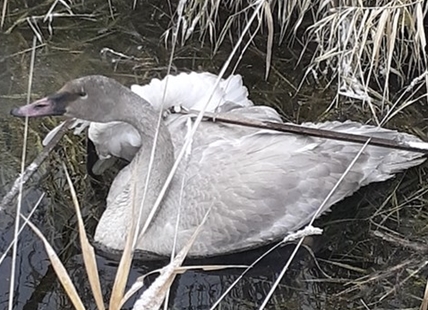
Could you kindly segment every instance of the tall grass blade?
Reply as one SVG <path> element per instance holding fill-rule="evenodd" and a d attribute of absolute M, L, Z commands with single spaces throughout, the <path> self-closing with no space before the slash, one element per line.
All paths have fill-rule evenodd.
<path fill-rule="evenodd" d="M 183 157 L 187 151 L 191 143 L 193 137 L 198 127 L 204 116 L 206 105 L 199 112 L 198 110 L 198 115 L 194 121 L 192 128 L 179 153 L 169 175 L 168 176 L 155 204 L 150 213 L 147 219 L 145 224 L 142 229 L 140 236 L 145 233 L 151 221 L 159 207 L 163 198 L 174 175 Z M 250 19 L 238 41 L 229 56 L 224 65 L 220 71 L 213 89 L 217 88 L 221 79 L 224 75 L 232 59 L 236 53 L 239 47 L 242 42 L 245 35 L 248 31 L 252 23 L 259 12 L 263 4 L 263 0 L 259 0 L 258 5 Z M 211 90 L 211 95 L 207 102 L 209 102 L 213 93 Z"/>
<path fill-rule="evenodd" d="M 9 297 L 8 306 L 9 310 L 13 309 L 15 279 L 16 261 L 17 255 L 18 237 L 20 222 L 21 206 L 22 202 L 23 188 L 23 184 L 22 179 L 19 185 L 19 190 L 16 213 L 14 232 L 14 239 L 17 240 L 13 243 L 12 252 L 12 258 L 9 288 Z M 34 69 L 36 38 L 37 37 L 33 36 L 32 53 L 31 52 L 30 68 L 28 85 L 27 94 L 27 105 L 30 101 L 30 97 L 32 86 L 32 81 Z M 21 175 L 23 175 L 25 170 L 26 154 L 28 131 L 28 117 L 26 117 L 25 120 L 24 132 L 22 152 L 21 161 Z"/>
<path fill-rule="evenodd" d="M 124 296 L 125 288 L 126 285 L 135 247 L 140 235 L 144 234 L 145 228 L 140 230 L 142 211 L 146 197 L 147 190 L 150 179 L 157 142 L 159 129 L 157 130 L 154 138 L 153 145 L 151 149 L 151 156 L 148 165 L 148 171 L 143 194 L 143 198 L 139 205 L 137 221 L 133 216 L 124 251 L 122 255 L 112 292 L 112 295 L 110 301 L 110 309 L 119 309 Z M 178 24 L 176 28 L 173 32 L 173 43 L 169 66 L 168 67 L 168 74 L 171 67 L 177 37 L 177 33 L 180 28 L 181 19 L 178 17 Z M 132 196 L 132 209 L 135 215 L 137 204 L 135 197 L 136 191 L 137 178 L 135 175 L 135 170 L 134 168 L 132 180 L 133 185 Z M 183 9 L 185 1 L 181 0 L 176 11 L 180 14 Z M 158 129 L 162 120 L 162 109 L 160 109 L 157 126 Z M 149 217 L 144 224 L 148 226 L 152 219 L 149 215 Z M 156 205 L 152 207 L 152 211 L 157 210 Z M 166 92 L 166 87 L 164 90 L 163 98 L 165 98 Z"/>
<path fill-rule="evenodd" d="M 416 20 L 417 24 L 416 31 L 416 36 L 418 39 L 420 45 L 420 49 L 423 53 L 425 57 L 424 59 L 426 60 L 426 48 L 425 50 L 426 44 L 426 36 L 424 24 L 425 17 L 423 11 L 421 2 L 420 2 L 416 4 Z"/>
<path fill-rule="evenodd" d="M 2 8 L 2 13 L 0 25 L 0 29 L 4 28 L 3 27 L 6 15 L 7 8 L 8 2 L 8 0 L 4 0 L 4 2 Z"/>
<path fill-rule="evenodd" d="M 0 258 L 0 266 L 4 260 L 7 256 L 7 254 L 10 250 L 12 248 L 13 244 L 17 242 L 19 236 L 22 231 L 28 223 L 28 220 L 31 219 L 32 216 L 42 201 L 45 196 L 45 193 L 43 193 L 39 198 L 27 217 L 27 218 L 21 226 L 18 232 L 18 235 L 14 237 L 14 238 L 12 241 L 5 250 L 1 257 Z"/>
<path fill-rule="evenodd" d="M 424 295 L 420 308 L 420 310 L 428 310 L 428 279 L 425 287 L 425 290 Z"/>
<path fill-rule="evenodd" d="M 116 275 L 110 299 L 109 305 L 109 309 L 112 310 L 120 309 L 121 305 L 121 301 L 123 298 L 128 277 L 132 261 L 133 251 L 132 246 L 133 240 L 133 236 L 136 232 L 136 222 L 135 217 L 132 217 L 131 225 L 122 256 L 119 265 Z M 132 178 L 133 186 L 132 185 L 133 191 L 131 192 L 135 193 L 135 186 L 136 182 L 135 175 L 135 169 L 134 169 Z M 135 210 L 136 201 L 133 198 L 131 207 Z M 132 198 L 136 196 L 132 194 Z"/>
<path fill-rule="evenodd" d="M 264 253 L 259 257 L 249 266 L 243 271 L 233 283 L 229 285 L 229 286 L 210 308 L 210 310 L 214 310 L 227 295 L 239 281 L 243 278 L 245 274 L 249 271 L 256 265 L 264 258 L 276 249 L 282 245 L 281 243 L 278 243 Z"/>
<path fill-rule="evenodd" d="M 131 296 L 132 296 L 140 289 L 144 286 L 144 281 L 146 277 L 152 274 L 161 272 L 161 270 L 157 269 L 147 273 L 142 276 L 138 277 L 134 283 L 125 294 L 121 302 L 120 308 L 121 307 L 122 307 L 125 302 L 128 301 Z"/>
<path fill-rule="evenodd" d="M 267 22 L 268 31 L 268 35 L 266 51 L 266 68 L 265 79 L 267 79 L 269 75 L 270 68 L 272 57 L 273 42 L 274 34 L 274 24 L 273 17 L 270 5 L 270 2 L 265 2 L 264 9 L 265 18 Z"/>
<path fill-rule="evenodd" d="M 409 98 L 413 98 L 415 94 L 419 92 L 423 86 L 421 81 L 425 81 L 425 86 L 427 83 L 428 75 L 428 71 L 425 71 L 424 73 L 414 79 L 405 89 L 400 95 L 400 96 L 391 107 L 389 112 L 385 116 L 382 120 L 381 125 L 382 126 L 388 122 L 398 114 L 405 108 L 424 97 L 428 99 L 428 93 L 422 93 L 421 98 L 417 98 L 414 100 L 409 100 Z M 402 103 L 397 109 L 397 107 L 402 101 Z M 404 99 L 407 94 L 408 98 Z"/>
<path fill-rule="evenodd" d="M 181 266 L 189 251 L 194 242 L 207 219 L 210 212 L 212 208 L 210 208 L 205 215 L 201 222 L 195 230 L 190 239 L 180 252 L 177 255 L 168 265 L 161 269 L 160 273 L 161 273 L 151 286 L 144 292 L 134 305 L 133 309 L 138 310 L 154 310 L 159 309 L 164 301 L 168 291 L 172 284 L 177 274 L 177 269 Z"/>
<path fill-rule="evenodd" d="M 36 226 L 29 221 L 27 222 L 30 227 L 43 242 L 44 245 L 49 258 L 55 271 L 58 278 L 76 310 L 84 310 L 85 308 L 82 301 L 79 296 L 76 289 L 71 280 L 69 275 L 66 270 L 64 266 L 55 252 L 55 251 L 44 236 Z M 28 219 L 21 215 L 26 221 Z"/>
<path fill-rule="evenodd" d="M 395 44 L 397 40 L 398 21 L 401 14 L 401 9 L 396 9 L 398 10 L 394 12 L 391 30 L 388 34 L 386 45 L 387 55 L 386 70 L 387 72 L 385 78 L 385 85 L 389 85 L 389 81 L 390 73 L 392 65 L 393 57 L 395 48 Z M 385 87 L 384 89 L 383 98 L 389 98 L 389 87 Z"/>
<path fill-rule="evenodd" d="M 233 283 L 230 285 L 210 308 L 210 310 L 214 310 L 227 295 L 233 288 L 243 277 L 244 275 L 256 265 L 264 258 L 279 247 L 280 247 L 285 243 L 294 241 L 298 239 L 303 240 L 304 237 L 312 235 L 319 235 L 323 232 L 321 229 L 310 226 L 306 226 L 305 228 L 296 232 L 286 236 L 281 242 L 276 244 L 266 251 L 255 260 L 251 265 L 246 267 L 246 268 Z M 245 268 L 244 266 L 237 266 L 234 268 Z M 185 266 L 181 268 L 186 268 Z"/>
<path fill-rule="evenodd" d="M 317 210 L 314 214 L 311 220 L 307 225 L 307 227 L 311 227 L 318 216 L 322 211 L 334 193 L 360 157 L 362 153 L 366 148 L 369 144 L 370 138 L 361 148 L 352 161 L 348 166 L 341 176 Z M 280 282 L 291 264 L 292 261 L 296 255 L 303 242 L 304 238 L 302 237 L 297 244 L 290 257 L 278 276 L 259 309 L 260 310 L 264 309 L 269 301 Z"/>
<path fill-rule="evenodd" d="M 88 241 L 82 217 L 79 204 L 75 190 L 71 179 L 68 172 L 66 165 L 62 163 L 63 168 L 70 188 L 70 190 L 78 221 L 79 234 L 83 257 L 85 266 L 90 284 L 96 304 L 99 310 L 105 310 L 103 299 L 97 265 L 94 250 Z"/>

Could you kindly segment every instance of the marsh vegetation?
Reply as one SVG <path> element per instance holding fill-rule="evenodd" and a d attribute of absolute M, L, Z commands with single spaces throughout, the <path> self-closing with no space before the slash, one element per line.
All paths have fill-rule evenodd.
<path fill-rule="evenodd" d="M 82 1 L 49 1 L 38 4 L 22 0 L 3 1 L 0 40 L 0 95 L 2 116 L 0 135 L 0 193 L 5 196 L 21 170 L 23 145 L 26 140 L 25 164 L 29 164 L 43 149 L 41 142 L 48 131 L 58 124 L 58 120 L 31 121 L 26 132 L 23 120 L 11 118 L 8 114 L 11 107 L 21 105 L 30 97 L 35 99 L 56 90 L 70 79 L 89 74 L 102 74 L 113 77 L 125 85 L 147 83 L 150 79 L 185 71 L 208 71 L 218 74 L 226 63 L 226 75 L 236 72 L 242 75 L 253 102 L 273 106 L 286 121 L 298 123 L 349 119 L 412 133 L 426 141 L 427 93 L 426 33 L 428 4 L 423 1 L 371 1 L 363 6 L 359 1 L 253 1 L 203 1 L 173 2 L 148 0 L 131 2 L 98 0 Z M 176 266 L 167 304 L 169 309 L 210 309 L 220 299 L 219 309 L 258 309 L 267 301 L 267 309 L 427 309 L 428 196 L 427 163 L 398 175 L 395 179 L 365 188 L 335 206 L 332 211 L 318 219 L 314 225 L 323 229 L 323 235 L 307 238 L 283 276 L 279 278 L 296 242 L 275 250 L 241 278 L 242 268 L 224 268 L 216 270 L 193 269 L 186 271 Z M 28 225 L 22 230 L 15 254 L 11 250 L 1 258 L 0 309 L 70 309 L 74 307 L 58 278 L 43 243 L 49 242 L 65 267 L 86 309 L 97 309 L 84 267 L 83 252 L 90 251 L 79 242 L 78 221 L 70 189 L 74 188 L 88 237 L 92 236 L 101 213 L 109 185 L 117 170 L 95 179 L 87 174 L 88 155 L 86 137 L 66 134 L 24 187 L 21 196 L 21 213 L 27 216 L 43 195 L 41 202 L 32 214 L 31 221 L 44 235 L 45 242 Z M 107 258 L 101 253 L 96 254 L 103 301 L 108 304 L 118 266 L 117 258 Z M 271 247 L 207 261 L 187 262 L 183 265 L 250 265 Z M 0 220 L 0 251 L 2 255 L 13 239 L 16 202 L 7 206 Z M 132 264 L 129 278 L 123 276 L 128 290 L 145 273 L 166 266 L 168 262 L 143 263 L 137 261 Z M 158 276 L 154 273 L 143 279 L 144 286 L 122 307 L 128 310 Z M 242 35 L 242 40 L 234 57 L 229 56 Z M 66 170 L 74 186 L 69 186 Z M 14 294 L 11 300 L 11 280 Z M 274 295 L 266 299 L 271 289 Z"/>

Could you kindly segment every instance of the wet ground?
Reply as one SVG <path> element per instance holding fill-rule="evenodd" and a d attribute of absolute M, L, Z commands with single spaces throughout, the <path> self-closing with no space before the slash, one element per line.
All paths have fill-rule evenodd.
<path fill-rule="evenodd" d="M 363 309 L 366 303 L 370 309 L 387 309 L 418 308 L 425 288 L 428 270 L 425 265 L 428 233 L 427 223 L 426 164 L 396 176 L 394 180 L 366 188 L 333 208 L 332 212 L 318 220 L 316 225 L 324 229 L 324 235 L 307 241 L 313 252 L 303 249 L 271 299 L 267 309 Z M 32 91 L 33 100 L 53 91 L 69 79 L 89 74 L 105 74 L 126 84 L 141 83 L 166 75 L 170 49 L 165 47 L 161 35 L 170 22 L 170 9 L 150 2 L 141 2 L 134 11 L 126 6 L 115 7 L 116 19 L 111 21 L 106 1 L 86 1 L 86 7 L 76 7 L 74 12 L 93 13 L 92 17 L 55 18 L 51 24 L 54 33 L 49 34 L 49 23 L 38 22 L 43 39 L 37 48 Z M 64 262 L 88 309 L 95 309 L 84 270 L 76 233 L 76 220 L 60 162 L 66 161 L 79 195 L 88 230 L 92 233 L 103 206 L 109 182 L 93 180 L 86 175 L 86 142 L 84 137 L 76 137 L 71 134 L 63 140 L 38 173 L 26 186 L 22 213 L 27 214 L 43 192 L 47 195 L 33 217 L 33 221 L 52 243 Z M 286 120 L 296 122 L 332 119 L 370 121 L 370 112 L 346 101 L 326 112 L 334 95 L 334 89 L 305 84 L 298 94 L 290 85 L 299 86 L 305 65 L 295 67 L 300 48 L 275 47 L 272 70 L 268 81 L 264 80 L 264 37 L 260 36 L 244 56 L 236 71 L 241 74 L 254 102 L 268 104 L 278 109 Z M 23 121 L 8 116 L 11 107 L 21 105 L 26 101 L 32 39 L 34 33 L 25 22 L 9 28 L 28 9 L 18 6 L 16 10 L 11 9 L 4 32 L 0 36 L 0 142 L 2 150 L 0 157 L 0 194 L 4 195 L 19 172 L 23 134 Z M 15 290 L 14 309 L 73 309 L 49 263 L 42 242 L 26 227 L 20 237 Z M 241 272 L 234 269 L 217 272 L 192 271 L 179 276 L 171 288 L 170 309 L 208 309 Z M 220 309 L 258 309 L 294 246 L 290 245 L 273 253 L 240 281 L 222 302 Z M 172 71 L 209 71 L 217 74 L 232 47 L 226 42 L 216 55 L 212 55 L 209 44 L 203 47 L 197 39 L 178 49 L 174 58 Z M 423 103 L 417 103 L 386 126 L 425 136 Z M 41 150 L 41 138 L 56 124 L 54 120 L 31 121 L 27 157 L 29 163 Z M 99 255 L 98 260 L 104 295 L 109 296 L 117 266 L 116 262 Z M 11 260 L 10 253 L 0 266 L 0 309 L 7 309 Z M 0 220 L 0 253 L 4 252 L 13 235 L 13 211 L 11 207 Z M 214 262 L 250 264 L 263 250 L 222 258 Z M 129 283 L 148 271 L 162 265 L 135 262 Z M 422 246 L 416 249 L 399 241 L 387 241 L 374 234 L 377 230 Z M 32 11 L 30 15 L 44 14 L 48 8 L 41 6 Z M 120 57 L 112 50 L 132 57 Z M 134 302 L 130 301 L 125 308 L 131 308 Z"/>

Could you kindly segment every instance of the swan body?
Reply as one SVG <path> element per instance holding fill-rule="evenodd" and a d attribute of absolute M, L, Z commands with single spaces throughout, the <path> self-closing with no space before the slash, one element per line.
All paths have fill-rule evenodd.
<path fill-rule="evenodd" d="M 170 255 L 174 247 L 174 240 L 177 233 L 176 251 L 182 249 L 208 212 L 207 218 L 199 235 L 188 253 L 190 257 L 212 256 L 245 250 L 279 240 L 308 223 L 336 183 L 361 149 L 361 145 L 351 143 L 218 123 L 202 122 L 192 139 L 190 152 L 181 162 L 164 197 L 160 206 L 147 230 L 138 240 L 137 250 L 164 256 Z M 143 199 L 154 136 L 158 137 L 146 194 L 141 211 L 144 224 L 183 143 L 193 119 L 189 116 L 177 115 L 167 123 L 162 122 L 156 132 L 158 115 L 153 98 L 145 99 L 113 80 L 102 76 L 88 76 L 68 82 L 58 93 L 12 111 L 14 115 L 32 117 L 50 115 L 63 115 L 100 123 L 125 122 L 136 130 L 144 143 L 133 157 L 130 164 L 121 170 L 113 182 L 107 198 L 107 207 L 97 227 L 94 240 L 106 248 L 113 250 L 123 250 L 131 221 L 141 209 L 132 210 L 132 197 L 136 199 L 136 205 L 140 206 Z M 329 209 L 332 205 L 355 192 L 361 186 L 390 179 L 397 172 L 419 164 L 425 160 L 421 154 L 372 146 L 367 146 L 349 172 L 319 214 Z M 348 121 L 347 122 L 305 123 L 306 126 L 402 141 L 422 142 L 416 136 Z M 233 115 L 238 117 L 281 122 L 279 115 L 271 108 L 248 105 L 220 111 L 219 115 Z M 136 186 L 132 187 L 134 174 Z"/>

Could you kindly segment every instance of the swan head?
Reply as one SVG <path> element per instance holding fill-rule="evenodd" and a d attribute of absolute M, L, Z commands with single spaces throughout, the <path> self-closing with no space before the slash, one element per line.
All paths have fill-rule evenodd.
<path fill-rule="evenodd" d="M 97 75 L 83 77 L 69 81 L 59 90 L 55 93 L 24 106 L 11 110 L 11 114 L 18 117 L 30 117 L 57 116 L 61 115 L 96 122 L 108 122 L 116 120 L 112 111 L 122 96 L 129 90 L 113 79 Z"/>

